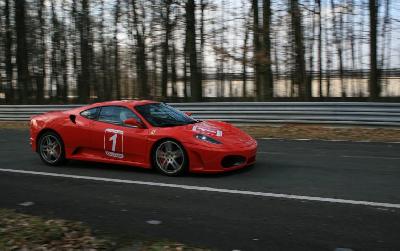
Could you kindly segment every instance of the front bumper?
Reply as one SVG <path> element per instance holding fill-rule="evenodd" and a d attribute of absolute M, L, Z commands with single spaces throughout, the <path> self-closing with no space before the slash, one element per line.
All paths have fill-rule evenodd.
<path fill-rule="evenodd" d="M 248 146 L 227 148 L 212 148 L 196 145 L 185 145 L 189 159 L 189 168 L 190 172 L 199 173 L 215 173 L 226 172 L 235 170 L 243 168 L 250 165 L 254 164 L 256 160 L 257 142 Z M 235 163 L 235 165 L 229 166 L 222 166 L 222 160 L 228 156 L 240 156 L 245 159 L 240 163 Z"/>

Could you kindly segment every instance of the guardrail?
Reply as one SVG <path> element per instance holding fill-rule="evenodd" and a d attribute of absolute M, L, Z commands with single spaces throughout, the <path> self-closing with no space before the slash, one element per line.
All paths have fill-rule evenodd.
<path fill-rule="evenodd" d="M 240 123 L 300 123 L 323 124 L 362 125 L 387 126 L 400 126 L 400 103 L 377 103 L 355 102 L 208 102 L 206 103 L 171 103 L 171 105 L 183 111 L 189 111 L 193 113 L 193 117 L 200 119 L 216 119 L 229 122 Z M 81 105 L 0 105 L 0 121 L 27 121 L 32 115 L 44 113 L 48 111 L 65 110 L 80 106 Z"/>

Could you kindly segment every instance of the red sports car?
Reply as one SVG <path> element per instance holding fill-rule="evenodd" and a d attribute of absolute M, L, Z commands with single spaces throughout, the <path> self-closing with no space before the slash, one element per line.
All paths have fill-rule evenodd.
<path fill-rule="evenodd" d="M 257 143 L 253 138 L 228 123 L 216 121 L 202 121 L 192 118 L 190 114 L 181 112 L 164 103 L 144 100 L 145 101 L 115 101 L 98 103 L 66 111 L 50 112 L 32 117 L 30 124 L 30 140 L 32 149 L 38 153 L 43 162 L 50 165 L 60 165 L 68 159 L 103 162 L 129 165 L 146 168 L 155 167 L 164 174 L 173 176 L 182 174 L 186 171 L 207 173 L 222 172 L 238 169 L 255 163 Z"/>

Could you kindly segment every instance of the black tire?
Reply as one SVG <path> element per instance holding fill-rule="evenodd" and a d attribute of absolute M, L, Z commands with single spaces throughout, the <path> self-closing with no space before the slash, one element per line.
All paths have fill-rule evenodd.
<path fill-rule="evenodd" d="M 42 161 L 46 164 L 52 166 L 58 166 L 63 164 L 66 163 L 65 152 L 65 148 L 63 142 L 61 138 L 57 133 L 50 131 L 48 131 L 39 136 L 37 148 L 39 150 L 37 151 Z"/>
<path fill-rule="evenodd" d="M 178 142 L 172 139 L 169 139 L 158 142 L 153 149 L 152 154 L 152 163 L 155 168 L 161 173 L 168 176 L 180 176 L 186 173 L 188 168 L 189 160 L 186 151 L 182 145 Z M 160 156 L 161 152 L 165 152 L 166 155 L 164 159 Z M 169 144 L 171 147 L 169 153 L 166 151 Z M 166 161 L 169 163 L 164 163 L 160 161 Z M 175 168 L 178 164 L 179 168 Z"/>

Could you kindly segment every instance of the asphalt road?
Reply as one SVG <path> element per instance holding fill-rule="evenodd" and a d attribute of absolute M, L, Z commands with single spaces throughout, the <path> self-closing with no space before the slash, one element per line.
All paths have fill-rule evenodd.
<path fill-rule="evenodd" d="M 161 176 L 155 172 L 137 168 L 93 163 L 71 162 L 66 166 L 54 168 L 42 164 L 38 156 L 29 149 L 28 132 L 20 130 L 0 130 L 0 169 L 26 170 L 45 174 L 28 174 L 0 171 L 0 207 L 16 209 L 21 212 L 48 217 L 56 217 L 86 222 L 97 231 L 126 239 L 143 238 L 165 238 L 203 247 L 222 250 L 334 250 L 340 247 L 355 250 L 400 250 L 400 144 L 269 140 L 259 140 L 258 162 L 252 168 L 221 175 L 191 175 L 175 178 Z M 355 205 L 360 201 L 365 202 L 388 203 L 388 206 Z M 104 180 L 79 179 L 81 176 L 108 178 Z M 143 184 L 129 184 L 129 181 L 139 182 L 154 182 Z M 344 199 L 344 202 L 332 203 L 331 199 Z M 24 202 L 34 202 L 32 206 L 20 206 Z M 302 195 L 304 199 L 293 198 L 289 195 Z M 47 176 L 54 173 L 68 177 Z M 167 183 L 178 187 L 159 186 Z M 203 191 L 213 187 L 217 191 Z M 284 198 L 273 198 L 277 194 Z M 189 191 L 184 185 L 191 186 Z M 239 191 L 253 192 L 247 194 Z M 256 192 L 264 194 L 259 197 Z"/>

